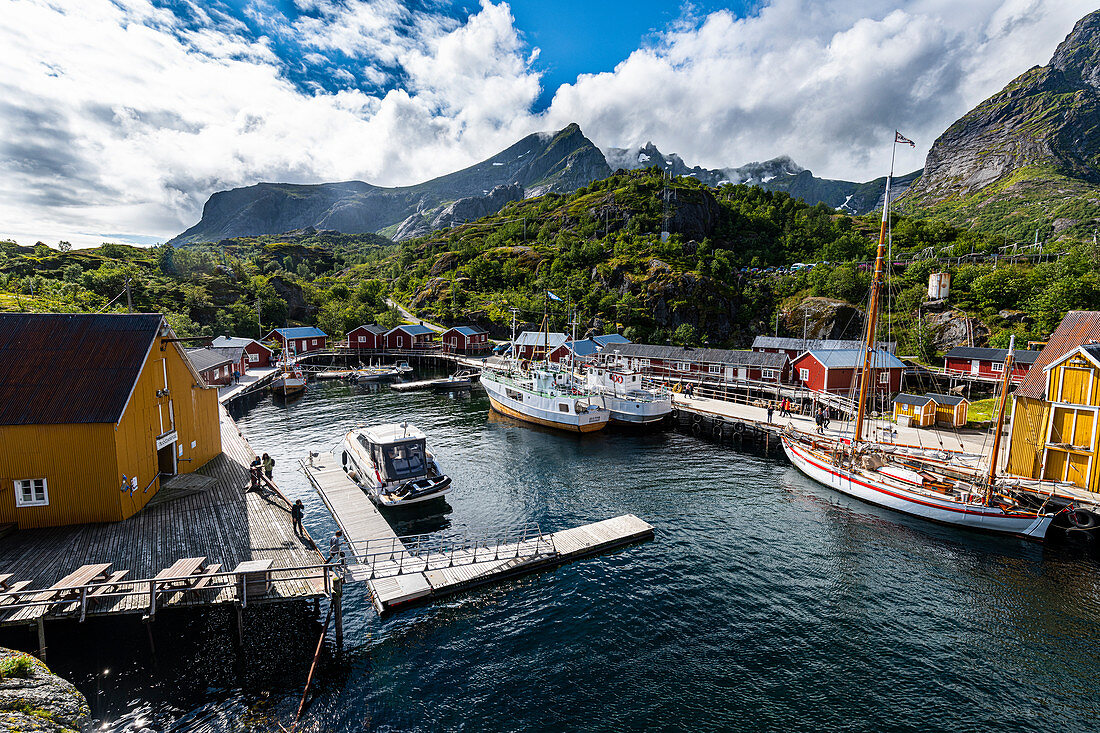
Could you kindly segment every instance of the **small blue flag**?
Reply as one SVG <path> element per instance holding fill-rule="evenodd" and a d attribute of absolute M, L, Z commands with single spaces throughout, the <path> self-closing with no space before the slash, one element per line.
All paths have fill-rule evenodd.
<path fill-rule="evenodd" d="M 562 299 L 553 293 L 549 291 L 547 291 L 547 295 L 550 299 L 561 303 Z"/>

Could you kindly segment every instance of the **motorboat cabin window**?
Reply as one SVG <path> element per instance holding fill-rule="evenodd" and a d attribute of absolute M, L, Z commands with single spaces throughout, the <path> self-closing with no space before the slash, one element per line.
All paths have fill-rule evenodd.
<path fill-rule="evenodd" d="M 516 390 L 506 388 L 505 392 L 508 397 L 514 400 L 522 402 L 523 400 L 523 394 Z"/>
<path fill-rule="evenodd" d="M 569 408 L 569 404 L 567 403 L 559 403 L 559 410 L 562 412 L 568 413 L 570 411 Z"/>
<path fill-rule="evenodd" d="M 388 480 L 402 480 L 427 475 L 424 440 L 391 445 L 379 446 L 383 461 L 381 465 L 384 467 L 384 477 Z"/>

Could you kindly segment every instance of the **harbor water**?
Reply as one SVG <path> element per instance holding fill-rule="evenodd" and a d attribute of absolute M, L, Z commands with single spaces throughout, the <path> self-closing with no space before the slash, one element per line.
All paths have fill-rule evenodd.
<path fill-rule="evenodd" d="M 323 546 L 335 526 L 296 464 L 308 451 L 332 450 L 349 427 L 408 419 L 426 433 L 444 471 L 455 478 L 445 517 L 415 516 L 395 527 L 402 534 L 536 522 L 548 532 L 632 512 L 656 526 L 656 540 L 378 619 L 362 585 L 348 586 L 344 602 L 345 653 L 339 661 L 325 654 L 299 730 L 314 731 L 678 731 L 836 730 L 841 731 L 1086 731 L 1100 729 L 1100 574 L 1091 548 L 1079 542 L 1038 545 L 929 525 L 859 503 L 812 483 L 781 458 L 749 455 L 673 432 L 606 431 L 578 438 L 488 415 L 484 392 L 454 397 L 324 382 L 288 406 L 264 397 L 237 417 L 251 446 L 276 458 L 275 479 L 288 496 L 305 500 L 307 528 Z M 207 731 L 274 730 L 293 721 L 320 626 L 310 609 L 278 610 L 246 609 L 246 643 L 238 649 L 232 613 L 161 618 L 154 623 L 155 663 L 140 622 L 131 619 L 66 627 L 51 634 L 51 664 L 86 692 L 103 731 Z"/>

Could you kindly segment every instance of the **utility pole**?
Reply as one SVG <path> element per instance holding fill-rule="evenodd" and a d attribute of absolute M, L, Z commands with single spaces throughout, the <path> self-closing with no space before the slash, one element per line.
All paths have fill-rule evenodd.
<path fill-rule="evenodd" d="M 262 329 L 261 304 L 261 298 L 257 295 L 256 303 L 257 323 L 261 339 L 263 334 Z"/>
<path fill-rule="evenodd" d="M 132 302 L 130 286 L 130 277 L 128 274 L 125 279 L 125 289 L 127 301 L 127 313 L 132 313 Z"/>
<path fill-rule="evenodd" d="M 804 314 L 803 343 L 803 352 L 806 352 L 807 338 L 808 314 L 808 311 L 805 311 Z"/>

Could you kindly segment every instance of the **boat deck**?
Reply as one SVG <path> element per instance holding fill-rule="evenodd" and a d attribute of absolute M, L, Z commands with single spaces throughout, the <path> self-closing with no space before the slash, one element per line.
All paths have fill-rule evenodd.
<path fill-rule="evenodd" d="M 270 561 L 272 569 L 316 566 L 323 562 L 308 538 L 294 535 L 289 503 L 275 491 L 248 492 L 248 466 L 256 455 L 223 408 L 221 418 L 222 454 L 191 474 L 182 475 L 165 485 L 143 510 L 125 521 L 43 529 L 20 530 L 0 540 L 0 574 L 11 574 L 11 582 L 28 581 L 24 590 L 47 589 L 88 563 L 109 564 L 110 572 L 127 571 L 121 590 L 127 590 L 126 581 L 133 581 L 132 592 L 101 598 L 88 605 L 87 616 L 149 612 L 148 581 L 183 558 L 202 558 L 205 566 L 217 564 L 224 573 L 247 561 Z M 205 589 L 158 596 L 156 608 L 201 606 L 238 600 L 236 586 L 212 583 Z M 268 602 L 325 596 L 322 579 L 296 579 L 275 571 L 271 591 L 248 602 Z M 6 610 L 0 605 L 0 626 L 73 615 L 73 604 Z"/>
<path fill-rule="evenodd" d="M 303 465 L 307 476 L 357 552 L 369 547 L 367 558 L 361 554 L 349 568 L 348 582 L 367 582 L 374 607 L 379 614 L 384 614 L 413 602 L 429 600 L 492 582 L 548 568 L 625 545 L 654 538 L 654 527 L 633 515 L 626 515 L 549 534 L 514 536 L 495 542 L 477 543 L 454 550 L 410 554 L 380 512 L 360 488 L 349 479 L 332 453 L 322 453 Z"/>

